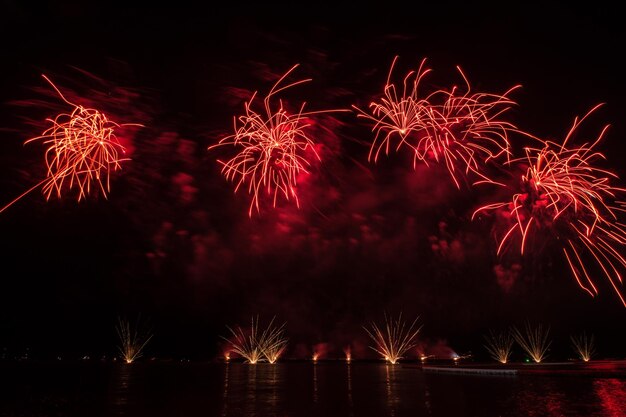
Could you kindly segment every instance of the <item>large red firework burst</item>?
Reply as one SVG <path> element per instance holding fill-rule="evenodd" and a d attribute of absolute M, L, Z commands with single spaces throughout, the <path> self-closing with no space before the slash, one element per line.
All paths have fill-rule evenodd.
<path fill-rule="evenodd" d="M 299 208 L 297 188 L 298 175 L 308 172 L 311 157 L 320 161 L 314 142 L 307 131 L 311 124 L 310 116 L 335 110 L 304 112 L 305 102 L 301 105 L 299 111 L 292 113 L 286 110 L 282 100 L 278 100 L 278 104 L 273 106 L 272 100 L 277 93 L 292 87 L 310 81 L 310 79 L 296 81 L 285 85 L 280 85 L 299 65 L 295 65 L 276 82 L 263 101 L 264 105 L 262 112 L 254 111 L 253 105 L 257 92 L 253 94 L 249 101 L 245 103 L 245 114 L 234 118 L 234 134 L 224 137 L 215 145 L 209 146 L 209 150 L 218 146 L 231 145 L 237 149 L 237 153 L 227 161 L 217 160 L 222 166 L 222 173 L 226 179 L 235 183 L 235 193 L 244 185 L 252 197 L 249 209 L 249 217 L 255 208 L 260 213 L 260 201 L 267 195 L 275 208 L 279 195 L 288 200 L 293 199 Z"/>
<path fill-rule="evenodd" d="M 45 160 L 47 171 L 46 178 L 19 196 L 1 209 L 0 213 L 31 191 L 41 186 L 47 201 L 54 194 L 61 198 L 64 191 L 76 188 L 78 201 L 89 195 L 93 188 L 98 189 L 105 198 L 110 190 L 110 171 L 121 169 L 121 162 L 129 159 L 123 157 L 125 150 L 115 135 L 115 129 L 131 124 L 121 125 L 111 120 L 104 114 L 97 110 L 72 103 L 67 99 L 48 77 L 44 76 L 64 102 L 74 107 L 70 113 L 61 113 L 54 118 L 45 120 L 52 125 L 39 136 L 27 140 L 25 144 L 39 140 L 46 145 Z"/>
<path fill-rule="evenodd" d="M 501 95 L 485 93 L 474 93 L 467 78 L 459 67 L 457 68 L 466 85 L 465 92 L 455 86 L 449 90 L 441 89 L 422 96 L 420 89 L 422 81 L 431 70 L 425 67 L 426 59 L 422 61 L 417 71 L 411 71 L 403 78 L 402 87 L 398 87 L 390 80 L 397 58 L 392 63 L 384 90 L 384 97 L 371 103 L 369 112 L 353 106 L 358 113 L 358 117 L 363 117 L 374 123 L 375 136 L 370 148 L 369 159 L 376 162 L 382 150 L 388 154 L 392 144 L 397 152 L 404 147 L 413 153 L 414 165 L 420 160 L 427 165 L 431 162 L 444 163 L 455 185 L 460 188 L 459 173 L 476 174 L 480 179 L 474 182 L 493 182 L 484 171 L 483 165 L 492 159 L 510 156 L 508 133 L 516 127 L 502 117 L 516 103 L 507 96 L 519 86 L 515 86 Z"/>
<path fill-rule="evenodd" d="M 604 156 L 595 150 L 609 126 L 604 127 L 595 140 L 577 147 L 569 146 L 568 142 L 583 121 L 600 106 L 598 105 L 581 118 L 577 118 L 562 143 L 540 139 L 540 146 L 526 148 L 526 157 L 511 162 L 524 162 L 528 167 L 520 179 L 522 190 L 513 194 L 510 200 L 486 205 L 476 210 L 474 216 L 482 212 L 499 212 L 511 220 L 510 226 L 499 239 L 498 255 L 510 247 L 517 240 L 522 255 L 533 235 L 552 236 L 560 245 L 564 255 L 579 286 L 593 296 L 599 293 L 593 278 L 593 270 L 598 268 L 608 280 L 621 301 L 626 306 L 621 290 L 622 279 L 620 271 L 626 266 L 626 262 L 620 251 L 626 240 L 626 229 L 618 220 L 618 212 L 622 211 L 615 198 L 625 190 L 611 185 L 611 180 L 616 179 L 616 175 L 593 164 Z"/>

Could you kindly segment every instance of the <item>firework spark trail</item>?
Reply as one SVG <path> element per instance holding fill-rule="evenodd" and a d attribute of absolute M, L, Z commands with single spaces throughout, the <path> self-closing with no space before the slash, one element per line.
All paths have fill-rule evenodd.
<path fill-rule="evenodd" d="M 396 364 L 403 356 L 408 351 L 417 345 L 416 337 L 423 326 L 415 327 L 419 316 L 407 327 L 405 322 L 402 319 L 402 313 L 400 313 L 397 319 L 389 318 L 385 313 L 385 327 L 382 328 L 372 321 L 371 330 L 364 326 L 364 328 L 375 343 L 375 346 L 370 346 L 370 348 L 384 357 L 384 359 L 392 364 Z"/>
<path fill-rule="evenodd" d="M 263 359 L 263 353 L 261 347 L 258 342 L 258 316 L 255 321 L 253 316 L 251 323 L 250 331 L 246 332 L 239 325 L 236 330 L 233 329 L 227 326 L 233 336 L 233 339 L 222 338 L 231 344 L 231 350 L 245 359 L 247 363 L 256 364 Z"/>
<path fill-rule="evenodd" d="M 573 346 L 576 353 L 584 362 L 588 362 L 595 353 L 595 341 L 593 335 L 589 336 L 584 332 L 582 334 L 575 336 L 574 335 L 570 336 L 571 341 Z"/>
<path fill-rule="evenodd" d="M 133 330 L 130 323 L 127 319 L 118 318 L 118 322 L 116 328 L 117 333 L 120 340 L 120 344 L 118 347 L 119 353 L 122 360 L 129 364 L 141 357 L 145 347 L 152 338 L 152 334 L 146 331 L 139 331 L 139 322 Z"/>
<path fill-rule="evenodd" d="M 540 363 L 546 358 L 551 342 L 549 339 L 549 327 L 544 328 L 540 323 L 535 327 L 531 326 L 531 324 L 527 322 L 524 328 L 524 333 L 514 326 L 511 330 L 511 334 L 516 341 L 536 363 Z"/>
<path fill-rule="evenodd" d="M 510 333 L 506 332 L 501 333 L 497 333 L 490 331 L 488 335 L 485 335 L 485 339 L 486 343 L 485 347 L 493 359 L 503 364 L 507 363 L 510 356 L 514 340 Z"/>
<path fill-rule="evenodd" d="M 559 242 L 574 277 L 580 287 L 592 296 L 598 295 L 598 289 L 592 278 L 592 265 L 586 264 L 586 259 L 599 268 L 607 279 L 625 307 L 626 302 L 620 288 L 622 281 L 620 270 L 626 268 L 626 260 L 619 251 L 626 243 L 626 228 L 618 220 L 617 213 L 624 210 L 614 199 L 626 190 L 611 185 L 610 180 L 618 178 L 615 174 L 593 165 L 596 160 L 605 158 L 595 149 L 609 127 L 605 126 L 595 140 L 577 147 L 569 147 L 568 142 L 584 120 L 601 105 L 597 105 L 581 118 L 577 117 L 562 143 L 539 139 L 541 147 L 526 147 L 526 157 L 511 161 L 526 163 L 528 167 L 521 177 L 522 192 L 514 193 L 509 201 L 492 203 L 479 208 L 474 212 L 473 217 L 482 212 L 501 212 L 513 222 L 499 240 L 497 253 L 501 254 L 517 238 L 520 243 L 520 252 L 523 256 L 532 233 L 546 233 Z"/>
<path fill-rule="evenodd" d="M 264 100 L 264 113 L 255 111 L 252 107 L 257 93 L 253 94 L 249 101 L 245 103 L 245 114 L 234 118 L 234 134 L 223 138 L 215 145 L 209 146 L 209 150 L 219 146 L 232 145 L 238 149 L 238 154 L 226 161 L 217 160 L 222 166 L 222 173 L 227 180 L 235 183 L 235 193 L 244 185 L 252 196 L 249 213 L 250 218 L 254 209 L 260 213 L 260 202 L 264 192 L 271 198 L 274 208 L 280 195 L 288 201 L 293 197 L 298 208 L 297 180 L 299 175 L 308 172 L 308 168 L 311 164 L 308 158 L 312 157 L 321 160 L 315 148 L 315 143 L 307 132 L 312 123 L 310 117 L 317 114 L 340 111 L 341 110 L 328 110 L 304 112 L 305 103 L 302 103 L 298 112 L 293 114 L 285 109 L 282 100 L 278 100 L 278 105 L 275 109 L 271 103 L 275 95 L 289 88 L 311 81 L 307 79 L 296 81 L 283 86 L 280 85 L 299 65 L 295 65 L 276 82 Z"/>
<path fill-rule="evenodd" d="M 419 84 L 423 77 L 432 70 L 424 68 L 426 59 L 422 60 L 417 72 L 411 71 L 404 77 L 400 95 L 395 84 L 391 82 L 391 76 L 398 57 L 396 56 L 392 63 L 384 90 L 384 97 L 379 101 L 370 103 L 371 114 L 355 106 L 352 107 L 358 112 L 357 117 L 362 117 L 368 119 L 374 123 L 372 130 L 376 133 L 367 159 L 377 161 L 381 151 L 385 149 L 385 154 L 388 154 L 394 137 L 399 139 L 395 148 L 396 152 L 404 145 L 414 148 L 406 140 L 409 134 L 422 130 L 424 113 L 429 105 L 428 100 L 419 100 Z"/>
<path fill-rule="evenodd" d="M 460 188 L 457 172 L 474 173 L 480 178 L 475 184 L 484 182 L 495 183 L 483 171 L 483 166 L 490 161 L 504 157 L 507 161 L 510 155 L 509 132 L 514 130 L 515 126 L 501 117 L 515 102 L 508 98 L 509 94 L 520 86 L 513 87 L 502 95 L 483 93 L 472 93 L 469 82 L 459 67 L 456 67 L 466 82 L 467 90 L 460 95 L 456 86 L 449 91 L 440 90 L 432 94 L 432 101 L 439 97 L 444 97 L 442 105 L 431 105 L 427 110 L 423 128 L 415 149 L 414 164 L 418 159 L 428 165 L 430 159 L 438 163 L 443 161 L 456 186 Z"/>
<path fill-rule="evenodd" d="M 66 103 L 75 108 L 69 113 L 61 113 L 53 119 L 45 119 L 52 125 L 39 136 L 27 140 L 25 144 L 35 141 L 40 141 L 48 147 L 45 153 L 45 160 L 47 168 L 47 177 L 0 209 L 1 213 L 27 194 L 40 186 L 48 201 L 54 193 L 61 199 L 64 189 L 78 187 L 78 202 L 92 192 L 93 182 L 105 198 L 110 190 L 110 171 L 121 169 L 121 162 L 129 160 L 120 156 L 126 152 L 113 131 L 124 126 L 142 126 L 137 124 L 118 124 L 99 111 L 74 104 L 65 98 L 61 92 L 48 77 L 42 75 Z"/>
<path fill-rule="evenodd" d="M 414 157 L 414 168 L 419 160 L 427 165 L 433 160 L 437 163 L 444 163 L 455 185 L 460 188 L 458 172 L 475 173 L 480 179 L 474 183 L 493 182 L 485 173 L 482 166 L 491 160 L 510 156 L 509 132 L 516 129 L 514 125 L 503 119 L 503 115 L 516 103 L 507 96 L 520 86 L 513 87 L 501 95 L 482 93 L 472 93 L 470 83 L 461 69 L 457 67 L 467 87 L 465 92 L 461 93 L 457 87 L 447 90 L 439 89 L 420 99 L 420 82 L 432 70 L 425 68 L 425 58 L 421 63 L 417 71 L 411 71 L 404 77 L 401 89 L 391 82 L 391 77 L 397 58 L 395 57 L 390 69 L 384 91 L 384 98 L 370 103 L 370 113 L 353 105 L 359 116 L 374 122 L 372 130 L 376 133 L 369 152 L 369 160 L 377 161 L 382 149 L 388 154 L 393 141 L 396 152 L 403 147 L 409 148 Z"/>
<path fill-rule="evenodd" d="M 252 317 L 250 330 L 246 332 L 240 326 L 235 330 L 229 327 L 228 328 L 233 335 L 232 339 L 223 338 L 231 345 L 231 350 L 245 359 L 247 363 L 254 364 L 265 360 L 272 364 L 276 362 L 285 350 L 288 340 L 284 335 L 284 331 L 285 323 L 279 326 L 274 326 L 275 316 L 269 323 L 263 332 L 259 333 L 259 319 L 257 315 L 256 319 Z"/>
<path fill-rule="evenodd" d="M 275 316 L 270 322 L 262 334 L 258 342 L 261 347 L 261 351 L 266 359 L 270 364 L 274 364 L 285 351 L 288 341 L 284 334 L 285 323 L 279 326 L 274 326 Z"/>

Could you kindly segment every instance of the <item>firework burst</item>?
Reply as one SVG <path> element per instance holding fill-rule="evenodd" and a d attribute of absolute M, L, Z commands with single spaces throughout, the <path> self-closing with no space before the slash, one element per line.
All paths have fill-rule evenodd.
<path fill-rule="evenodd" d="M 474 183 L 485 182 L 493 182 L 484 171 L 483 166 L 490 160 L 502 157 L 508 158 L 510 152 L 508 133 L 516 127 L 502 117 L 516 103 L 507 96 L 520 86 L 513 87 L 501 95 L 485 93 L 473 93 L 469 82 L 461 69 L 457 68 L 467 87 L 463 93 L 456 86 L 449 90 L 440 89 L 423 96 L 420 93 L 420 83 L 431 70 L 424 67 L 426 59 L 422 61 L 417 71 L 411 71 L 403 79 L 402 87 L 398 87 L 390 80 L 397 58 L 392 63 L 384 90 L 384 97 L 371 103 L 369 112 L 353 106 L 360 116 L 372 122 L 375 136 L 370 148 L 369 159 L 376 162 L 382 150 L 387 154 L 392 146 L 397 151 L 404 147 L 412 153 L 415 167 L 418 161 L 428 164 L 432 162 L 444 163 L 455 185 L 460 189 L 459 173 L 467 174 L 471 173 L 476 174 L 480 179 Z"/>
<path fill-rule="evenodd" d="M 515 242 L 519 241 L 520 253 L 524 254 L 531 238 L 537 234 L 537 241 L 545 241 L 546 237 L 558 242 L 573 275 L 579 286 L 593 297 L 599 293 L 593 279 L 592 264 L 600 269 L 625 307 L 626 303 L 620 289 L 622 282 L 620 270 L 626 267 L 626 259 L 619 253 L 626 241 L 626 229 L 618 220 L 617 213 L 624 210 L 615 201 L 615 197 L 626 190 L 611 185 L 611 180 L 617 178 L 615 174 L 593 165 L 596 161 L 605 157 L 594 149 L 603 137 L 608 127 L 604 127 L 595 140 L 576 147 L 569 147 L 568 142 L 584 120 L 600 106 L 596 106 L 581 118 L 575 118 L 573 125 L 562 143 L 540 140 L 541 147 L 526 147 L 526 157 L 513 161 L 524 162 L 528 167 L 521 177 L 521 191 L 514 193 L 510 200 L 486 205 L 476 210 L 473 217 L 482 212 L 499 212 L 506 218 L 510 219 L 510 226 L 498 240 L 498 255 Z"/>
<path fill-rule="evenodd" d="M 253 107 L 257 92 L 253 94 L 249 101 L 245 103 L 245 113 L 234 120 L 234 134 L 227 136 L 208 148 L 210 150 L 216 147 L 230 145 L 237 149 L 235 156 L 226 161 L 217 160 L 222 166 L 222 173 L 227 180 L 235 183 L 235 193 L 244 186 L 252 197 L 249 209 L 249 217 L 255 208 L 260 213 L 260 202 L 267 195 L 275 208 L 280 195 L 286 200 L 293 199 L 299 208 L 297 188 L 298 177 L 303 173 L 307 173 L 312 159 L 320 161 L 320 157 L 315 148 L 315 143 L 308 133 L 312 123 L 311 116 L 322 113 L 338 111 L 334 110 L 304 112 L 305 103 L 302 103 L 298 112 L 292 113 L 286 110 L 282 100 L 278 100 L 278 105 L 274 106 L 272 100 L 277 93 L 312 80 L 308 79 L 293 82 L 282 86 L 284 81 L 299 65 L 295 65 L 277 81 L 263 101 L 263 111 L 257 112 Z"/>
<path fill-rule="evenodd" d="M 110 172 L 121 169 L 121 163 L 129 159 L 123 157 L 125 150 L 116 137 L 115 130 L 124 126 L 142 126 L 135 124 L 117 124 L 100 111 L 75 104 L 66 99 L 50 79 L 43 75 L 46 80 L 66 103 L 74 107 L 70 113 L 61 113 L 53 119 L 46 119 L 52 125 L 39 136 L 29 139 L 24 144 L 39 141 L 46 145 L 45 160 L 47 168 L 47 177 L 12 201 L 0 210 L 2 212 L 27 194 L 40 186 L 47 200 L 54 194 L 60 199 L 64 191 L 76 188 L 78 192 L 78 201 L 80 201 L 96 189 L 106 198 L 110 188 Z"/>
<path fill-rule="evenodd" d="M 408 327 L 402 318 L 402 313 L 400 313 L 397 319 L 389 318 L 385 313 L 385 323 L 384 327 L 380 327 L 374 322 L 371 323 L 371 328 L 363 327 L 374 342 L 376 346 L 370 346 L 370 348 L 381 355 L 384 359 L 392 364 L 396 364 L 403 356 L 408 351 L 417 345 L 416 337 L 422 326 L 416 327 L 418 316 Z"/>
<path fill-rule="evenodd" d="M 397 58 L 397 55 L 392 63 L 384 90 L 384 97 L 377 101 L 370 103 L 370 113 L 355 106 L 352 107 L 358 112 L 357 117 L 362 117 L 374 123 L 372 130 L 376 133 L 371 145 L 368 158 L 376 162 L 382 150 L 388 154 L 393 142 L 396 152 L 405 145 L 414 150 L 414 148 L 407 140 L 409 134 L 420 132 L 423 128 L 423 120 L 425 112 L 429 105 L 427 99 L 420 100 L 418 94 L 420 82 L 431 70 L 424 67 L 426 60 L 422 60 L 417 72 L 411 71 L 405 76 L 401 89 L 390 81 Z"/>

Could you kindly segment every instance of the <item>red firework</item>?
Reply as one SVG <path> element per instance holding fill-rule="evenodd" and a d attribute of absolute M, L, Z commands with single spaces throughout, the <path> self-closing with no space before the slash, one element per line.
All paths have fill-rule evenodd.
<path fill-rule="evenodd" d="M 592 278 L 591 267 L 587 260 L 599 268 L 608 280 L 621 301 L 626 306 L 620 287 L 622 281 L 620 270 L 626 267 L 626 260 L 620 253 L 620 249 L 626 242 L 626 229 L 618 222 L 617 213 L 622 210 L 615 201 L 616 196 L 626 190 L 611 185 L 610 181 L 617 178 L 615 174 L 597 167 L 592 163 L 605 157 L 595 150 L 609 126 L 605 126 L 595 140 L 578 147 L 568 147 L 568 142 L 583 121 L 601 105 L 597 105 L 581 118 L 575 118 L 573 125 L 561 144 L 551 141 L 540 140 L 541 147 L 526 147 L 526 157 L 514 161 L 525 162 L 528 167 L 521 177 L 522 191 L 515 193 L 509 201 L 493 203 L 477 209 L 474 213 L 499 211 L 512 220 L 512 224 L 499 240 L 498 255 L 515 240 L 519 239 L 520 253 L 523 254 L 532 233 L 548 233 L 560 243 L 564 255 L 579 286 L 593 296 L 599 294 Z"/>
<path fill-rule="evenodd" d="M 16 198 L 0 210 L 2 212 L 27 194 L 40 186 L 47 200 L 55 193 L 60 199 L 66 188 L 70 190 L 75 187 L 78 189 L 78 201 L 84 198 L 95 188 L 99 189 L 105 198 L 110 190 L 110 171 L 121 169 L 121 162 L 129 159 L 121 157 L 126 151 L 117 139 L 114 132 L 117 128 L 131 124 L 121 125 L 107 118 L 107 116 L 97 110 L 77 105 L 67 100 L 50 79 L 42 75 L 52 86 L 64 102 L 75 108 L 69 113 L 61 113 L 53 119 L 45 119 L 52 125 L 39 136 L 27 140 L 25 144 L 35 141 L 40 141 L 48 146 L 45 153 L 45 161 L 47 168 L 46 178 Z"/>
<path fill-rule="evenodd" d="M 516 103 L 507 96 L 520 86 L 515 86 L 501 95 L 482 93 L 472 93 L 470 84 L 461 69 L 457 68 L 466 85 L 466 90 L 462 93 L 456 86 L 449 90 L 440 89 L 420 98 L 420 83 L 431 70 L 424 67 L 426 59 L 422 61 L 417 71 L 410 71 L 403 79 L 402 88 L 398 88 L 390 79 L 397 58 L 392 63 L 384 90 L 384 97 L 370 104 L 371 113 L 354 106 L 358 113 L 358 117 L 363 117 L 375 123 L 372 129 L 376 133 L 370 149 L 369 159 L 376 162 L 382 149 L 388 154 L 393 141 L 396 152 L 405 146 L 411 151 L 414 158 L 414 168 L 418 160 L 428 164 L 433 161 L 437 163 L 443 162 L 456 186 L 461 188 L 457 176 L 460 171 L 466 175 L 471 172 L 479 176 L 480 180 L 475 182 L 493 182 L 483 171 L 482 165 L 493 159 L 510 155 L 508 133 L 516 127 L 502 117 Z"/>
<path fill-rule="evenodd" d="M 275 208 L 279 196 L 283 196 L 286 200 L 294 199 L 298 207 L 297 181 L 300 174 L 307 173 L 310 165 L 309 158 L 320 160 L 313 141 L 307 131 L 311 124 L 308 116 L 338 110 L 304 112 L 305 102 L 297 113 L 290 113 L 284 108 L 282 100 L 278 100 L 278 105 L 274 108 L 271 101 L 274 96 L 284 90 L 312 80 L 308 79 L 297 81 L 281 87 L 281 83 L 299 65 L 295 65 L 276 82 L 264 100 L 263 112 L 254 111 L 252 107 L 257 93 L 253 94 L 249 101 L 245 103 L 245 114 L 234 118 L 234 134 L 223 138 L 215 145 L 209 146 L 209 150 L 218 146 L 231 145 L 239 150 L 234 157 L 226 161 L 217 160 L 222 166 L 222 173 L 228 181 L 235 183 L 235 193 L 244 185 L 252 197 L 249 209 L 250 218 L 254 209 L 260 212 L 259 204 L 264 194 L 270 197 Z"/>

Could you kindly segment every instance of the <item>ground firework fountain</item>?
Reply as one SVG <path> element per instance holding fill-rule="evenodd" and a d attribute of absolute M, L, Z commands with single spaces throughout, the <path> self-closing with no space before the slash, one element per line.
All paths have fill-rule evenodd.
<path fill-rule="evenodd" d="M 142 356 L 144 349 L 153 336 L 148 329 L 140 328 L 141 323 L 137 322 L 135 326 L 133 327 L 128 319 L 122 318 L 118 318 L 116 329 L 119 339 L 119 345 L 118 347 L 120 358 L 128 364 L 132 363 Z"/>
<path fill-rule="evenodd" d="M 485 335 L 485 339 L 486 343 L 485 347 L 493 359 L 503 364 L 508 362 L 512 349 L 514 341 L 513 337 L 510 332 L 498 332 L 490 331 L 488 335 Z"/>
<path fill-rule="evenodd" d="M 514 326 L 511 331 L 514 339 L 519 344 L 535 363 L 541 363 L 546 358 L 551 342 L 549 338 L 549 327 L 545 327 L 540 324 L 533 326 L 527 321 L 522 331 Z"/>
<path fill-rule="evenodd" d="M 595 341 L 593 335 L 588 336 L 585 331 L 578 335 L 574 335 L 570 336 L 571 341 L 575 351 L 579 358 L 585 362 L 590 361 L 592 357 L 595 353 Z"/>
<path fill-rule="evenodd" d="M 395 364 L 411 349 L 415 346 L 417 342 L 416 337 L 423 326 L 416 327 L 418 316 L 408 327 L 402 318 L 402 313 L 400 313 L 397 319 L 390 318 L 385 313 L 385 326 L 380 326 L 372 322 L 370 328 L 364 327 L 370 337 L 376 345 L 369 347 L 373 350 L 378 353 L 388 362 Z"/>
<path fill-rule="evenodd" d="M 252 318 L 250 328 L 245 330 L 239 326 L 235 329 L 228 327 L 232 335 L 230 339 L 224 338 L 231 346 L 231 351 L 244 358 L 247 363 L 252 364 L 256 364 L 262 361 L 266 361 L 272 364 L 276 362 L 285 350 L 287 343 L 287 339 L 284 334 L 285 323 L 279 326 L 274 324 L 275 317 L 271 320 L 263 331 L 259 331 L 259 317 Z"/>

